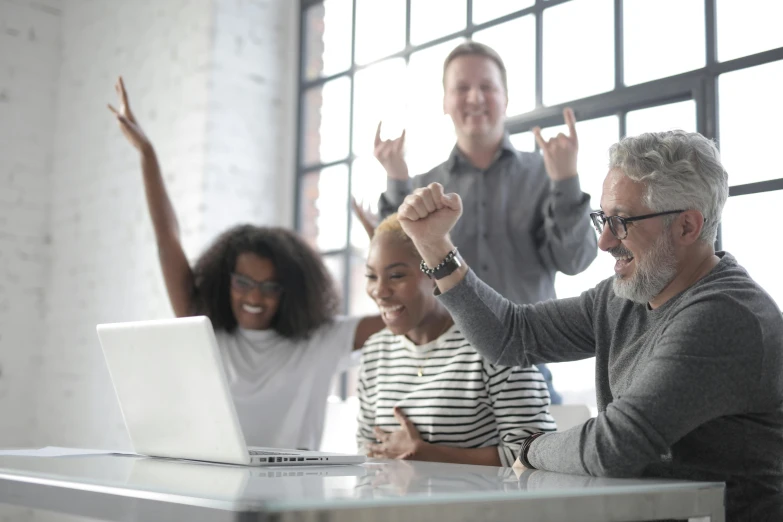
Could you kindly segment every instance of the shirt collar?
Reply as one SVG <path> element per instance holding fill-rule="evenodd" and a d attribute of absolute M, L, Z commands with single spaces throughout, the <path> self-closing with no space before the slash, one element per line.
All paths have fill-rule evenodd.
<path fill-rule="evenodd" d="M 468 160 L 460 150 L 456 144 L 455 144 L 447 161 L 447 168 L 453 174 L 461 164 L 469 164 Z M 516 154 L 517 152 L 510 140 L 509 134 L 505 132 L 499 148 L 492 162 L 493 165 L 502 155 L 507 153 Z"/>

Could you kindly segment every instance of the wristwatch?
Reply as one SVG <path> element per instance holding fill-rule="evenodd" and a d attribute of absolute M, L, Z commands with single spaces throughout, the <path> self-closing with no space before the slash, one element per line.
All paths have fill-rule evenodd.
<path fill-rule="evenodd" d="M 458 249 L 454 248 L 444 259 L 440 264 L 433 268 L 429 268 L 422 259 L 420 266 L 421 271 L 431 278 L 438 280 L 442 279 L 453 273 L 455 271 L 462 266 L 458 256 Z"/>

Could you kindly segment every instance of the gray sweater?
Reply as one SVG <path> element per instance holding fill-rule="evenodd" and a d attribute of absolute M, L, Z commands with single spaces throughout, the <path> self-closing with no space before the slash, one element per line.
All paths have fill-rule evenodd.
<path fill-rule="evenodd" d="M 541 436 L 531 445 L 529 460 L 539 469 L 576 474 L 621 477 L 650 476 L 727 482 L 727 521 L 783 520 L 783 316 L 773 300 L 728 253 L 719 253 L 720 263 L 704 278 L 656 310 L 616 297 L 609 278 L 579 297 L 526 305 L 513 305 L 469 272 L 462 282 L 440 297 L 471 344 L 493 363 L 507 366 L 578 360 L 595 356 L 598 417 L 570 430 Z"/>

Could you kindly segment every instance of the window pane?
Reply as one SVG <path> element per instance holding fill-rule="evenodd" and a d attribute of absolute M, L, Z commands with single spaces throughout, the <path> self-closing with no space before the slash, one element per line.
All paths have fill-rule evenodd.
<path fill-rule="evenodd" d="M 336 250 L 346 247 L 346 238 L 348 203 L 348 167 L 344 163 L 318 171 L 311 172 L 304 175 L 301 182 L 300 209 L 301 234 L 315 248 L 322 251 Z"/>
<path fill-rule="evenodd" d="M 374 301 L 367 295 L 366 288 L 366 280 L 365 276 L 366 254 L 361 256 L 355 255 L 351 257 L 351 289 L 349 314 L 362 316 L 367 315 L 375 315 L 379 313 L 378 308 Z"/>
<path fill-rule="evenodd" d="M 535 138 L 532 132 L 526 132 L 510 135 L 510 140 L 513 146 L 517 149 L 521 151 L 528 152 L 535 152 Z"/>
<path fill-rule="evenodd" d="M 348 153 L 350 90 L 350 80 L 346 77 L 342 77 L 335 80 L 328 82 L 321 87 L 310 89 L 304 95 L 304 100 L 302 127 L 299 131 L 303 133 L 301 156 L 303 163 L 307 165 L 336 161 L 347 157 Z"/>
<path fill-rule="evenodd" d="M 563 4 L 549 8 L 544 11 L 543 28 L 543 100 L 546 105 L 553 105 L 608 91 L 614 89 L 614 12 L 612 0 L 574 0 Z"/>
<path fill-rule="evenodd" d="M 706 63 L 705 50 L 705 23 L 704 0 L 624 0 L 623 5 L 624 66 L 624 79 L 626 85 L 633 85 L 673 75 L 703 67 Z M 677 35 L 676 38 L 661 37 L 661 29 L 665 27 L 666 34 Z"/>
<path fill-rule="evenodd" d="M 353 161 L 353 168 L 351 193 L 358 203 L 369 210 L 376 217 L 378 213 L 378 198 L 386 190 L 387 178 L 385 171 L 378 161 L 372 156 L 363 156 Z M 363 226 L 352 212 L 351 244 L 355 252 L 361 257 L 366 256 L 369 243 L 369 238 Z"/>
<path fill-rule="evenodd" d="M 729 175 L 729 185 L 736 185 L 772 179 L 783 178 L 783 166 L 769 154 L 779 148 L 778 126 L 783 112 L 783 97 L 781 97 L 781 78 L 783 78 L 783 60 L 747 69 L 724 74 L 719 77 L 719 145 L 724 166 Z"/>
<path fill-rule="evenodd" d="M 348 69 L 351 64 L 351 44 L 352 4 L 351 0 L 327 0 L 322 3 L 314 5 L 307 9 L 305 16 L 305 36 L 304 47 L 305 68 L 304 75 L 307 80 L 312 80 L 322 76 L 328 76 Z"/>
<path fill-rule="evenodd" d="M 407 72 L 407 99 L 408 105 L 406 113 L 406 159 L 411 176 L 423 173 L 446 160 L 456 141 L 456 137 L 451 119 L 443 113 L 443 85 L 442 81 L 443 63 L 448 54 L 465 39 L 455 39 L 412 54 L 409 61 Z M 390 128 L 388 138 L 398 137 L 401 131 Z"/>
<path fill-rule="evenodd" d="M 736 257 L 738 261 L 749 273 L 775 300 L 778 306 L 783 308 L 783 280 L 780 276 L 780 261 L 776 255 L 759 255 L 759 246 L 769 243 L 770 232 L 779 221 L 778 211 L 783 205 L 783 191 L 774 191 L 766 193 L 729 197 L 724 210 L 721 228 L 722 248 Z M 767 223 L 765 227 L 751 226 L 749 220 L 751 215 L 754 223 Z"/>
<path fill-rule="evenodd" d="M 721 62 L 783 46 L 783 32 L 780 27 L 783 16 L 783 2 L 779 0 L 716 0 L 718 58 Z"/>
<path fill-rule="evenodd" d="M 465 28 L 467 24 L 467 11 L 466 0 L 411 0 L 411 43 L 415 45 L 430 41 Z"/>
<path fill-rule="evenodd" d="M 356 30 L 355 59 L 357 64 L 365 64 L 402 50 L 405 46 L 406 16 L 406 0 L 356 0 Z"/>
<path fill-rule="evenodd" d="M 405 102 L 403 92 L 405 77 L 405 63 L 403 59 L 398 58 L 381 62 L 359 71 L 355 75 L 354 105 L 353 150 L 354 154 L 359 155 L 372 154 L 375 134 L 378 122 L 383 120 L 387 131 L 396 126 L 401 128 L 400 116 L 403 112 Z"/>
<path fill-rule="evenodd" d="M 535 108 L 535 18 L 531 15 L 478 32 L 473 35 L 474 40 L 488 45 L 499 53 L 507 69 L 508 83 L 508 104 L 507 115 L 511 116 L 527 112 Z"/>
<path fill-rule="evenodd" d="M 696 104 L 692 99 L 682 102 L 664 105 L 628 112 L 626 123 L 626 131 L 628 136 L 635 136 L 643 133 L 679 129 L 691 132 L 696 132 Z"/>
<path fill-rule="evenodd" d="M 501 17 L 507 14 L 531 7 L 535 4 L 535 0 L 474 0 L 472 7 L 472 18 L 474 24 L 478 24 Z"/>
<path fill-rule="evenodd" d="M 346 272 L 345 267 L 345 255 L 342 253 L 322 256 L 324 263 L 334 282 L 335 287 L 342 300 L 345 275 Z"/>
<path fill-rule="evenodd" d="M 562 397 L 564 404 L 585 404 L 595 412 L 596 404 L 595 379 L 595 357 L 582 360 L 562 363 L 551 363 L 547 365 L 552 374 L 554 388 Z"/>

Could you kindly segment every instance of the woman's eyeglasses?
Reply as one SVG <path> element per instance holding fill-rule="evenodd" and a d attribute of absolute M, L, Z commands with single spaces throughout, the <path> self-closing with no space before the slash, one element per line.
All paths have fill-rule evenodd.
<path fill-rule="evenodd" d="M 280 295 L 284 289 L 278 282 L 272 281 L 265 281 L 259 282 L 241 274 L 233 273 L 231 275 L 231 284 L 232 288 L 241 293 L 246 294 L 250 292 L 257 287 L 262 295 L 268 297 L 275 297 Z"/>

